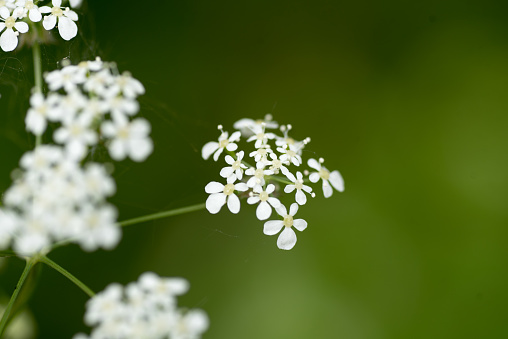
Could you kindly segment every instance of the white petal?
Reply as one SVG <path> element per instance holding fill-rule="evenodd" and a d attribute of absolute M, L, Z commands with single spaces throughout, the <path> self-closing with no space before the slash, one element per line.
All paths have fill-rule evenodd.
<path fill-rule="evenodd" d="M 241 134 L 241 132 L 237 131 L 236 131 L 230 136 L 229 141 L 231 142 L 235 142 L 239 140 L 240 140 Z"/>
<path fill-rule="evenodd" d="M 220 172 L 220 176 L 224 178 L 228 178 L 230 175 L 234 173 L 234 171 L 232 167 L 223 167 Z"/>
<path fill-rule="evenodd" d="M 260 201 L 258 200 L 260 200 L 258 196 L 252 196 L 254 197 L 250 197 L 247 199 L 247 203 L 250 204 L 254 204 L 256 203 Z"/>
<path fill-rule="evenodd" d="M 277 243 L 278 248 L 285 250 L 289 250 L 293 248 L 295 246 L 297 239 L 295 232 L 290 228 L 285 228 L 281 233 L 278 238 Z"/>
<path fill-rule="evenodd" d="M 226 147 L 227 150 L 230 151 L 235 151 L 238 147 L 239 146 L 235 143 L 229 143 Z"/>
<path fill-rule="evenodd" d="M 219 149 L 215 152 L 213 157 L 214 161 L 217 161 L 220 155 L 223 151 L 223 148 L 217 148 Z"/>
<path fill-rule="evenodd" d="M 239 183 L 235 185 L 235 190 L 242 192 L 244 192 L 248 190 L 250 188 L 244 183 Z"/>
<path fill-rule="evenodd" d="M 288 179 L 293 182 L 296 182 L 296 178 L 295 177 L 291 172 L 287 171 L 285 174 L 283 171 L 283 175 L 284 173 Z"/>
<path fill-rule="evenodd" d="M 258 206 L 256 210 L 256 215 L 259 220 L 265 220 L 269 218 L 272 212 L 272 208 L 271 207 L 266 201 L 262 201 Z"/>
<path fill-rule="evenodd" d="M 279 200 L 279 199 L 271 197 L 269 197 L 267 201 L 271 205 L 275 208 L 279 207 L 281 204 Z"/>
<path fill-rule="evenodd" d="M 6 27 L 4 22 L 0 22 L 0 32 L 4 30 L 5 26 Z"/>
<path fill-rule="evenodd" d="M 0 47 L 6 52 L 13 51 L 17 46 L 18 42 L 18 38 L 16 33 L 11 29 L 6 29 L 2 34 L 0 37 Z"/>
<path fill-rule="evenodd" d="M 42 16 L 40 11 L 36 8 L 34 8 L 29 11 L 29 19 L 33 22 L 38 22 L 42 20 Z"/>
<path fill-rule="evenodd" d="M 70 19 L 74 21 L 78 21 L 78 17 L 77 13 L 71 10 L 67 11 L 64 11 L 64 15 Z"/>
<path fill-rule="evenodd" d="M 287 214 L 288 216 L 287 210 L 285 206 L 281 204 L 280 206 L 276 208 L 276 211 L 280 216 L 285 217 Z"/>
<path fill-rule="evenodd" d="M 61 7 L 62 1 L 63 0 L 52 0 L 52 3 L 54 7 Z"/>
<path fill-rule="evenodd" d="M 321 170 L 321 166 L 319 162 L 316 160 L 311 158 L 311 159 L 308 160 L 308 166 L 319 171 Z"/>
<path fill-rule="evenodd" d="M 130 149 L 130 157 L 133 161 L 140 162 L 144 161 L 151 154 L 153 150 L 153 144 L 150 138 L 145 138 L 143 139 L 139 139 L 133 140 L 129 143 Z"/>
<path fill-rule="evenodd" d="M 232 165 L 233 165 L 233 164 L 235 161 L 232 156 L 228 155 L 226 155 L 225 160 L 227 164 Z"/>
<path fill-rule="evenodd" d="M 57 20 L 57 18 L 53 15 L 48 16 L 44 17 L 43 22 L 43 26 L 46 30 L 50 30 L 54 28 L 56 24 Z"/>
<path fill-rule="evenodd" d="M 6 18 L 10 17 L 10 12 L 8 8 L 4 6 L 2 7 L 0 7 L 0 16 L 4 19 L 8 19 Z"/>
<path fill-rule="evenodd" d="M 311 187 L 306 185 L 302 185 L 302 190 L 308 193 L 311 193 L 312 192 L 312 188 Z"/>
<path fill-rule="evenodd" d="M 39 7 L 39 11 L 42 13 L 47 14 L 45 13 L 50 13 L 52 11 L 51 8 L 52 7 L 46 6 L 41 6 L 43 7 Z"/>
<path fill-rule="evenodd" d="M 223 192 L 224 188 L 224 185 L 218 182 L 212 181 L 205 186 L 205 192 L 211 194 L 216 193 Z"/>
<path fill-rule="evenodd" d="M 336 171 L 331 172 L 329 178 L 329 180 L 333 187 L 339 191 L 339 192 L 343 192 L 344 190 L 344 181 L 339 171 L 335 170 Z"/>
<path fill-rule="evenodd" d="M 266 192 L 269 194 L 273 193 L 275 189 L 275 185 L 271 184 L 269 184 L 266 189 Z"/>
<path fill-rule="evenodd" d="M 324 197 L 327 198 L 333 195 L 333 190 L 331 186 L 327 180 L 323 180 L 323 189 Z"/>
<path fill-rule="evenodd" d="M 78 29 L 76 23 L 70 19 L 64 16 L 60 16 L 58 22 L 58 29 L 61 36 L 64 40 L 70 40 L 76 36 L 77 34 Z"/>
<path fill-rule="evenodd" d="M 235 214 L 237 214 L 240 210 L 240 201 L 238 197 L 234 194 L 230 194 L 228 199 L 227 202 L 228 207 L 231 212 Z"/>
<path fill-rule="evenodd" d="M 284 192 L 286 193 L 290 193 L 294 190 L 296 186 L 294 185 L 286 185 L 285 189 L 284 187 Z"/>
<path fill-rule="evenodd" d="M 315 183 L 319 181 L 320 177 L 318 173 L 316 172 L 314 172 L 310 174 L 309 179 L 312 183 Z"/>
<path fill-rule="evenodd" d="M 204 160 L 206 160 L 219 148 L 219 144 L 216 142 L 212 142 L 214 141 L 210 142 L 209 142 L 203 146 L 202 151 L 202 156 Z"/>
<path fill-rule="evenodd" d="M 216 194 L 212 194 L 207 198 L 206 205 L 207 210 L 211 213 L 214 214 L 218 213 L 222 207 L 226 202 L 226 195 L 222 193 L 214 193 Z"/>
<path fill-rule="evenodd" d="M 18 32 L 19 31 L 20 33 L 24 33 L 28 32 L 29 28 L 28 24 L 25 22 L 16 22 L 14 26 Z"/>
<path fill-rule="evenodd" d="M 119 140 L 112 140 L 108 148 L 111 157 L 115 160 L 121 160 L 125 159 L 127 152 L 126 146 L 124 145 L 126 144 Z"/>
<path fill-rule="evenodd" d="M 279 220 L 273 220 L 265 222 L 263 232 L 267 235 L 272 235 L 276 234 L 282 229 L 283 225 L 283 221 Z"/>
<path fill-rule="evenodd" d="M 297 190 L 295 197 L 296 202 L 300 205 L 304 205 L 305 204 L 307 200 L 306 195 L 301 191 L 303 190 Z"/>
<path fill-rule="evenodd" d="M 296 219 L 293 221 L 293 225 L 297 230 L 302 231 L 306 229 L 307 227 L 307 222 L 303 219 Z"/>
<path fill-rule="evenodd" d="M 297 213 L 299 208 L 298 204 L 294 203 L 290 206 L 290 208 L 289 215 L 293 216 Z"/>

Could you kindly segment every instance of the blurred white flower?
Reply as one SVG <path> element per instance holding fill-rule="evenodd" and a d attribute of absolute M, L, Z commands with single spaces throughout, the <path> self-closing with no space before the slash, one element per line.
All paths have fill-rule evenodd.
<path fill-rule="evenodd" d="M 330 173 L 322 164 L 325 161 L 321 158 L 319 162 L 314 159 L 308 159 L 308 166 L 318 171 L 310 174 L 309 179 L 311 182 L 315 183 L 322 179 L 322 185 L 323 191 L 325 198 L 329 197 L 333 194 L 333 190 L 331 185 L 340 192 L 344 192 L 344 181 L 340 173 L 336 170 Z"/>
<path fill-rule="evenodd" d="M 273 121 L 273 118 L 271 114 L 267 114 L 264 119 L 255 120 L 248 118 L 241 119 L 235 122 L 233 126 L 235 129 L 240 130 L 244 137 L 248 137 L 254 134 L 256 130 L 259 130 L 262 126 L 263 123 L 267 129 L 274 129 L 278 128 L 277 122 Z"/>
<path fill-rule="evenodd" d="M 43 134 L 46 129 L 47 125 L 47 121 L 54 121 L 59 118 L 60 114 L 60 110 L 58 104 L 58 96 L 54 94 L 44 98 L 43 94 L 37 92 L 31 95 L 30 102 L 31 106 L 27 113 L 25 120 L 26 128 L 34 134 L 39 135 Z"/>
<path fill-rule="evenodd" d="M 293 248 L 297 241 L 296 234 L 292 228 L 294 226 L 297 230 L 301 231 L 305 230 L 307 226 L 307 222 L 302 219 L 293 219 L 298 210 L 298 203 L 293 203 L 290 207 L 289 215 L 284 205 L 280 205 L 276 210 L 279 215 L 283 217 L 283 220 L 275 220 L 267 221 L 264 225 L 264 234 L 269 235 L 274 235 L 278 233 L 283 229 L 277 240 L 277 245 L 279 249 L 289 250 Z"/>
<path fill-rule="evenodd" d="M 145 119 L 139 118 L 130 122 L 125 118 L 119 118 L 112 121 L 104 121 L 101 127 L 103 135 L 112 139 L 108 146 L 111 157 L 115 160 L 122 160 L 128 157 L 135 161 L 140 162 L 145 160 L 152 152 L 153 148 L 153 144 L 149 136 L 151 128 L 149 123 Z"/>

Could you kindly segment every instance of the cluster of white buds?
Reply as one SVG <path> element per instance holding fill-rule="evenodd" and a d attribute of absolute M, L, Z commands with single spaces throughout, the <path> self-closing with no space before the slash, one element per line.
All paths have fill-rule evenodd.
<path fill-rule="evenodd" d="M 118 284 L 112 284 L 88 301 L 85 316 L 85 323 L 94 328 L 89 336 L 81 333 L 74 336 L 73 339 L 138 339 L 142 338 L 159 339 L 199 339 L 208 328 L 209 322 L 205 312 L 197 309 L 187 310 L 178 308 L 176 297 L 187 292 L 189 288 L 188 282 L 181 278 L 163 278 L 150 271 L 141 275 L 137 282 L 131 283 L 125 287 Z"/>
<path fill-rule="evenodd" d="M 206 207 L 210 213 L 218 213 L 226 202 L 231 213 L 238 213 L 240 209 L 240 197 L 248 197 L 247 204 L 257 204 L 256 215 L 259 220 L 268 220 L 272 214 L 272 207 L 284 220 L 266 221 L 264 227 L 264 233 L 268 235 L 276 235 L 282 230 L 278 238 L 277 244 L 279 248 L 287 250 L 293 248 L 297 240 L 293 227 L 302 232 L 307 226 L 307 222 L 302 219 L 293 219 L 300 205 L 306 205 L 308 195 L 315 197 L 312 187 L 306 184 L 315 183 L 322 179 L 323 194 L 327 198 L 333 194 L 332 187 L 341 192 L 345 189 L 342 177 L 338 171 L 329 171 L 323 164 L 324 160 L 307 159 L 307 165 L 316 171 L 311 173 L 307 170 L 296 170 L 305 163 L 303 157 L 303 150 L 310 141 L 310 137 L 298 142 L 288 135 L 293 126 L 286 125 L 280 126 L 281 136 L 266 130 L 279 128 L 278 124 L 268 114 L 264 120 L 241 119 L 234 124 L 235 131 L 230 135 L 224 131 L 222 125 L 217 126 L 221 133 L 217 142 L 213 141 L 204 145 L 202 149 L 202 156 L 206 161 L 213 153 L 213 157 L 216 162 L 222 153 L 226 152 L 225 160 L 228 165 L 220 170 L 220 176 L 226 180 L 226 184 L 213 181 L 206 185 L 205 191 L 210 194 L 206 202 Z M 289 212 L 279 199 L 284 193 L 291 194 L 296 202 L 291 204 Z M 246 138 L 247 145 L 253 146 L 253 150 L 249 152 L 240 151 L 235 153 L 239 148 L 238 144 L 242 137 Z M 245 160 L 245 153 L 252 159 Z"/>
<path fill-rule="evenodd" d="M 149 136 L 151 127 L 147 120 L 133 117 L 139 112 L 139 105 L 136 98 L 145 92 L 143 85 L 128 73 L 118 74 L 115 63 L 107 63 L 97 59 L 93 61 L 85 61 L 75 65 L 66 65 L 61 69 L 45 74 L 45 80 L 50 91 L 46 96 L 38 92 L 33 93 L 30 101 L 31 106 L 26 118 L 27 129 L 36 135 L 41 135 L 46 131 L 49 122 L 59 124 L 53 135 L 54 142 L 64 145 L 69 156 L 79 160 L 83 159 L 88 153 L 89 148 L 94 146 L 101 142 L 106 142 L 111 157 L 118 161 L 128 157 L 135 161 L 144 161 L 153 150 L 153 143 Z"/>
<path fill-rule="evenodd" d="M 116 191 L 115 183 L 101 164 L 89 163 L 84 167 L 78 162 L 66 156 L 64 150 L 59 146 L 42 145 L 31 151 L 24 154 L 20 162 L 20 166 L 13 184 L 4 194 L 4 205 L 0 210 L 0 251 L 12 247 L 17 254 L 24 256 L 48 252 L 54 244 L 63 241 L 78 243 L 84 250 L 91 251 L 101 248 L 110 249 L 116 246 L 121 237 L 121 229 L 116 223 L 116 209 L 106 202 L 106 198 L 112 196 Z"/>
<path fill-rule="evenodd" d="M 53 0 L 45 6 L 39 6 L 46 1 L 22 0 L 0 0 L 0 32 L 3 32 L 0 36 L 0 47 L 3 51 L 8 52 L 12 51 L 18 46 L 18 35 L 29 31 L 29 25 L 27 22 L 34 24 L 42 21 L 42 25 L 47 31 L 57 27 L 60 35 L 64 40 L 70 40 L 77 35 L 78 28 L 75 22 L 78 21 L 78 14 L 69 8 L 71 7 L 62 7 L 62 0 Z M 83 0 L 69 0 L 69 5 L 74 8 L 78 7 Z"/>

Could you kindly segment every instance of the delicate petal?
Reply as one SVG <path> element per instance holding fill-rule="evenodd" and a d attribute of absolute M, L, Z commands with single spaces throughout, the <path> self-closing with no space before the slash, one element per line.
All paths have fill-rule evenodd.
<path fill-rule="evenodd" d="M 64 11 L 64 15 L 70 19 L 74 21 L 78 21 L 78 17 L 77 13 L 71 10 L 67 11 Z"/>
<path fill-rule="evenodd" d="M 239 141 L 241 136 L 241 132 L 237 131 L 236 131 L 230 136 L 229 140 L 230 142 L 234 142 Z"/>
<path fill-rule="evenodd" d="M 297 213 L 299 208 L 298 204 L 294 203 L 290 206 L 290 208 L 289 215 L 293 216 Z"/>
<path fill-rule="evenodd" d="M 275 185 L 271 184 L 269 184 L 266 189 L 266 192 L 269 194 L 273 193 L 275 190 Z"/>
<path fill-rule="evenodd" d="M 311 159 L 308 160 L 308 166 L 312 168 L 317 170 L 317 171 L 321 170 L 321 166 L 319 162 L 316 160 L 311 158 Z"/>
<path fill-rule="evenodd" d="M 224 178 L 228 178 L 230 176 L 234 173 L 234 169 L 231 167 L 223 167 L 220 172 L 220 176 Z"/>
<path fill-rule="evenodd" d="M 262 201 L 258 206 L 256 210 L 256 215 L 259 220 L 265 220 L 269 218 L 272 212 L 272 208 L 271 207 L 266 201 Z"/>
<path fill-rule="evenodd" d="M 217 142 L 211 141 L 213 142 L 209 142 L 203 146 L 202 151 L 202 156 L 204 160 L 207 160 L 219 147 L 219 143 Z"/>
<path fill-rule="evenodd" d="M 52 9 L 51 11 L 51 7 L 47 6 L 41 6 L 43 7 L 39 7 L 39 11 L 44 14 L 51 13 Z"/>
<path fill-rule="evenodd" d="M 25 22 L 16 22 L 14 26 L 18 32 L 19 31 L 20 33 L 24 33 L 28 32 L 29 28 L 28 24 Z"/>
<path fill-rule="evenodd" d="M 280 216 L 285 217 L 287 215 L 288 215 L 286 207 L 282 204 L 280 206 L 276 208 L 276 211 Z"/>
<path fill-rule="evenodd" d="M 336 171 L 331 172 L 329 178 L 329 180 L 333 187 L 339 191 L 339 192 L 343 192 L 344 190 L 344 181 L 339 171 L 335 170 Z"/>
<path fill-rule="evenodd" d="M 63 39 L 67 41 L 70 40 L 76 36 L 77 34 L 78 29 L 76 23 L 70 19 L 64 16 L 60 16 L 58 22 L 58 29 L 60 34 Z"/>
<path fill-rule="evenodd" d="M 232 156 L 228 155 L 226 155 L 225 160 L 227 164 L 232 165 L 233 165 L 233 164 L 235 161 Z"/>
<path fill-rule="evenodd" d="M 271 205 L 275 208 L 279 207 L 281 204 L 279 200 L 279 199 L 273 197 L 269 197 L 267 201 Z"/>
<path fill-rule="evenodd" d="M 224 188 L 224 185 L 218 182 L 212 181 L 205 186 L 205 192 L 211 194 L 216 193 L 223 192 Z"/>
<path fill-rule="evenodd" d="M 0 37 L 0 46 L 3 50 L 7 52 L 12 51 L 16 48 L 18 43 L 18 39 L 17 35 L 13 30 L 8 28 L 4 31 Z"/>
<path fill-rule="evenodd" d="M 304 205 L 305 204 L 307 200 L 306 195 L 301 191 L 303 190 L 297 190 L 295 197 L 296 202 L 300 205 Z"/>
<path fill-rule="evenodd" d="M 307 227 L 307 222 L 303 219 L 296 219 L 293 221 L 293 225 L 297 230 L 302 231 L 306 229 Z"/>
<path fill-rule="evenodd" d="M 232 213 L 237 214 L 240 210 L 240 201 L 238 197 L 234 194 L 230 194 L 228 198 L 227 203 L 229 209 Z"/>
<path fill-rule="evenodd" d="M 290 228 L 285 228 L 281 233 L 278 238 L 277 243 L 278 248 L 285 250 L 289 250 L 293 248 L 295 246 L 297 239 L 295 232 Z"/>
<path fill-rule="evenodd" d="M 29 19 L 33 22 L 39 22 L 42 20 L 42 16 L 41 12 L 36 8 L 34 8 L 29 11 Z"/>
<path fill-rule="evenodd" d="M 320 178 L 319 173 L 315 172 L 314 172 L 310 174 L 309 179 L 312 183 L 314 183 L 318 182 Z"/>
<path fill-rule="evenodd" d="M 216 194 L 211 194 L 207 199 L 206 203 L 206 207 L 209 212 L 213 214 L 217 214 L 225 203 L 226 203 L 226 195 L 222 193 L 214 193 Z"/>
<path fill-rule="evenodd" d="M 214 161 L 217 161 L 220 155 L 223 151 L 223 148 L 217 148 L 219 149 L 215 152 L 213 157 Z"/>
<path fill-rule="evenodd" d="M 265 222 L 263 232 L 267 235 L 274 235 L 278 233 L 282 228 L 284 225 L 283 226 L 283 221 L 279 220 L 273 220 Z"/>
<path fill-rule="evenodd" d="M 254 197 L 250 197 L 247 199 L 247 203 L 250 204 L 254 204 L 260 201 L 260 198 L 257 196 L 252 196 Z"/>
<path fill-rule="evenodd" d="M 323 180 L 323 189 L 324 197 L 327 198 L 333 195 L 333 190 L 331 186 L 327 180 Z"/>
<path fill-rule="evenodd" d="M 244 192 L 248 190 L 250 188 L 246 185 L 248 184 L 243 183 L 239 183 L 235 185 L 235 190 L 242 192 Z"/>
<path fill-rule="evenodd" d="M 284 192 L 286 193 L 290 193 L 294 190 L 296 186 L 294 185 L 286 185 L 285 189 L 284 187 Z"/>
<path fill-rule="evenodd" d="M 10 17 L 10 12 L 8 8 L 4 6 L 2 7 L 0 7 L 0 17 L 4 18 L 2 19 L 8 19 L 6 18 Z"/>
<path fill-rule="evenodd" d="M 284 173 L 289 180 L 293 182 L 296 182 L 296 178 L 295 177 L 291 172 L 287 171 L 288 172 Z"/>
<path fill-rule="evenodd" d="M 308 193 L 311 193 L 312 192 L 312 188 L 311 187 L 306 185 L 302 185 L 302 190 Z"/>
<path fill-rule="evenodd" d="M 43 26 L 46 30 L 50 30 L 54 28 L 56 24 L 57 20 L 57 18 L 53 15 L 48 16 L 44 17 L 43 22 Z"/>
<path fill-rule="evenodd" d="M 226 147 L 227 150 L 233 152 L 231 151 L 235 151 L 238 147 L 239 146 L 235 143 L 229 143 Z"/>
<path fill-rule="evenodd" d="M 52 3 L 54 7 L 61 7 L 62 1 L 63 0 L 52 0 Z"/>

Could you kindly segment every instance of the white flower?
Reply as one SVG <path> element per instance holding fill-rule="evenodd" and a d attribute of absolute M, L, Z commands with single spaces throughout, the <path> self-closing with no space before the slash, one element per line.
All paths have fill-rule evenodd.
<path fill-rule="evenodd" d="M 250 157 L 254 157 L 254 159 L 256 162 L 260 162 L 267 163 L 268 161 L 267 159 L 268 155 L 273 153 L 269 145 L 263 145 L 255 151 L 251 152 L 249 155 Z"/>
<path fill-rule="evenodd" d="M 207 330 L 209 326 L 209 321 L 207 316 L 205 312 L 200 310 L 191 310 L 183 314 L 178 313 L 173 326 L 171 326 L 170 334 L 170 339 L 191 339 L 200 338 L 201 334 Z"/>
<path fill-rule="evenodd" d="M 111 249 L 117 245 L 121 237 L 121 229 L 116 224 L 117 211 L 111 206 L 103 206 L 99 208 L 89 205 L 81 206 L 80 216 L 86 226 L 85 228 L 80 231 L 78 242 L 84 251 L 93 251 L 98 248 Z"/>
<path fill-rule="evenodd" d="M 276 138 L 275 134 L 271 133 L 266 133 L 265 130 L 266 124 L 261 122 L 261 126 L 257 126 L 252 130 L 254 134 L 255 135 L 253 135 L 247 139 L 247 142 L 255 141 L 255 148 L 261 148 L 262 146 L 267 144 L 268 140 L 274 139 Z"/>
<path fill-rule="evenodd" d="M 44 17 L 43 22 L 43 27 L 47 30 L 53 29 L 58 21 L 58 30 L 62 38 L 67 41 L 75 37 L 78 29 L 75 21 L 78 21 L 78 15 L 73 11 L 68 8 L 62 9 L 61 5 L 63 0 L 52 0 L 53 7 L 45 6 L 39 8 L 40 12 L 45 14 L 50 13 L 52 14 Z"/>
<path fill-rule="evenodd" d="M 298 204 L 294 203 L 290 206 L 290 210 L 289 215 L 284 205 L 280 205 L 276 210 L 279 215 L 283 217 L 283 220 L 274 220 L 268 221 L 264 224 L 264 228 L 263 232 L 267 235 L 274 235 L 278 233 L 282 228 L 284 228 L 278 238 L 277 243 L 278 248 L 286 250 L 292 249 L 295 245 L 297 241 L 296 235 L 292 228 L 294 226 L 297 230 L 301 231 L 305 230 L 307 226 L 307 222 L 302 219 L 293 219 L 298 210 Z"/>
<path fill-rule="evenodd" d="M 126 118 L 128 116 L 132 116 L 139 112 L 139 105 L 137 101 L 133 99 L 127 98 L 122 97 L 124 96 L 113 95 L 115 96 L 105 98 L 105 102 L 108 107 L 108 109 L 111 113 L 114 120 L 118 120 Z"/>
<path fill-rule="evenodd" d="M 37 22 L 41 21 L 42 17 L 42 16 L 37 5 L 34 4 L 33 0 L 18 0 L 16 3 L 17 8 L 16 9 L 16 13 L 18 17 L 23 18 L 27 16 L 28 14 L 29 19 L 33 22 Z"/>
<path fill-rule="evenodd" d="M 47 120 L 54 121 L 59 118 L 60 114 L 60 110 L 58 106 L 58 96 L 53 94 L 54 95 L 49 95 L 47 99 L 45 99 L 42 93 L 37 92 L 31 95 L 30 102 L 31 106 L 29 110 L 25 119 L 26 128 L 30 131 L 36 135 L 42 135 L 46 129 L 47 125 Z"/>
<path fill-rule="evenodd" d="M 284 162 L 290 162 L 294 164 L 296 166 L 300 166 L 301 162 L 302 164 L 302 159 L 298 152 L 300 149 L 293 145 L 285 145 L 285 147 L 279 147 L 278 146 L 277 151 L 281 153 L 280 160 Z"/>
<path fill-rule="evenodd" d="M 8 248 L 14 234 L 19 226 L 19 219 L 16 214 L 10 211 L 5 211 L 0 208 L 0 250 Z"/>
<path fill-rule="evenodd" d="M 86 81 L 84 85 L 84 89 L 89 92 L 102 96 L 107 95 L 107 89 L 115 80 L 109 68 L 105 68 L 95 73 L 91 74 L 89 78 Z"/>
<path fill-rule="evenodd" d="M 244 174 L 252 176 L 247 182 L 247 186 L 251 188 L 255 187 L 256 186 L 263 186 L 265 183 L 265 178 L 264 180 L 265 175 L 273 175 L 274 173 L 273 171 L 268 169 L 264 169 L 265 165 L 265 164 L 261 162 L 257 162 L 259 163 L 256 163 L 256 169 L 252 168 L 252 167 L 246 170 Z"/>
<path fill-rule="evenodd" d="M 291 164 L 287 161 L 281 161 L 275 153 L 270 153 L 269 155 L 271 159 L 272 160 L 267 160 L 266 164 L 270 166 L 269 169 L 270 170 L 274 172 L 274 174 L 278 174 L 280 171 L 284 174 L 285 174 L 289 171 L 285 165 Z"/>
<path fill-rule="evenodd" d="M 71 7 L 72 7 L 76 8 L 80 6 L 82 2 L 82 0 L 69 0 Z"/>
<path fill-rule="evenodd" d="M 1 8 L 5 8 L 9 10 L 9 11 L 15 8 L 15 0 L 0 0 L 0 11 L 1 9 Z"/>
<path fill-rule="evenodd" d="M 323 192 L 326 199 L 331 196 L 333 192 L 331 185 L 340 192 L 344 192 L 344 181 L 340 173 L 336 170 L 330 173 L 325 167 L 321 165 L 324 160 L 321 158 L 319 162 L 314 159 L 308 159 L 308 166 L 318 171 L 310 174 L 309 179 L 311 182 L 315 183 L 322 179 L 323 183 Z"/>
<path fill-rule="evenodd" d="M 109 91 L 112 96 L 122 94 L 127 98 L 133 99 L 140 95 L 144 94 L 145 92 L 144 86 L 137 79 L 133 78 L 129 72 L 125 72 L 121 75 L 116 77 L 112 83 Z"/>
<path fill-rule="evenodd" d="M 115 122 L 105 121 L 101 127 L 102 132 L 106 137 L 113 138 L 109 144 L 108 148 L 111 156 L 114 160 L 122 160 L 128 157 L 135 161 L 140 162 L 145 160 L 153 151 L 153 144 L 149 136 L 151 128 L 149 123 L 144 119 L 138 118 L 130 122 L 125 118 L 118 118 L 113 121 Z"/>
<path fill-rule="evenodd" d="M 57 143 L 64 144 L 69 156 L 75 159 L 83 159 L 86 154 L 87 154 L 88 146 L 96 144 L 98 140 L 98 137 L 95 131 L 90 128 L 92 122 L 88 116 L 84 115 L 80 115 L 74 119 L 64 122 L 63 126 L 54 132 L 54 139 Z"/>
<path fill-rule="evenodd" d="M 45 75 L 45 79 L 51 91 L 56 91 L 63 88 L 68 92 L 74 91 L 77 87 L 77 85 L 83 84 L 86 80 L 86 69 L 75 65 L 69 65 L 59 70 L 55 70 L 50 72 Z"/>
<path fill-rule="evenodd" d="M 310 194 L 312 191 L 311 187 L 304 184 L 303 174 L 299 171 L 296 173 L 296 177 L 290 172 L 285 173 L 286 177 L 295 184 L 290 184 L 285 186 L 284 192 L 289 193 L 293 192 L 296 187 L 296 192 L 295 196 L 296 202 L 300 205 L 304 205 L 307 200 L 306 195 L 302 192 L 304 191 Z"/>
<path fill-rule="evenodd" d="M 235 191 L 244 192 L 248 190 L 248 186 L 244 183 L 240 183 L 234 184 L 234 180 L 237 178 L 229 179 L 228 177 L 228 183 L 225 185 L 214 181 L 207 184 L 205 188 L 205 192 L 211 195 L 207 199 L 206 204 L 206 208 L 210 213 L 215 214 L 219 212 L 222 207 L 227 201 L 227 205 L 230 211 L 235 214 L 240 211 L 240 201 L 238 197 L 235 193 Z"/>
<path fill-rule="evenodd" d="M 264 119 L 255 120 L 247 118 L 241 119 L 237 121 L 233 125 L 235 129 L 240 130 L 244 137 L 248 137 L 256 133 L 253 131 L 260 129 L 263 123 L 267 129 L 276 129 L 278 126 L 277 122 L 273 121 L 273 118 L 271 114 L 267 114 Z"/>
<path fill-rule="evenodd" d="M 244 169 L 248 169 L 246 165 L 241 162 L 244 156 L 244 152 L 241 151 L 236 154 L 237 158 L 235 161 L 231 155 L 226 155 L 225 160 L 230 166 L 228 167 L 223 167 L 220 172 L 220 177 L 227 178 L 234 177 L 233 181 L 236 179 L 241 180 L 243 176 Z"/>
<path fill-rule="evenodd" d="M 220 155 L 224 149 L 231 152 L 235 151 L 239 147 L 235 142 L 240 140 L 241 133 L 237 131 L 233 133 L 229 138 L 228 132 L 221 131 L 223 132 L 220 134 L 218 142 L 209 142 L 204 145 L 202 149 L 202 156 L 205 161 L 214 153 L 213 160 L 217 161 Z M 220 124 L 218 129 L 222 130 L 222 126 Z"/>
<path fill-rule="evenodd" d="M 0 16 L 4 22 L 0 22 L 0 32 L 4 31 L 0 36 L 0 47 L 3 51 L 7 52 L 12 51 L 17 47 L 18 43 L 18 37 L 19 33 L 24 33 L 28 32 L 29 28 L 28 24 L 24 22 L 18 22 L 15 20 L 19 19 L 15 16 L 12 16 L 8 8 L 5 6 L 0 8 Z M 13 30 L 16 29 L 16 31 Z"/>
<path fill-rule="evenodd" d="M 248 198 L 247 203 L 250 204 L 255 204 L 259 202 L 259 204 L 256 210 L 256 215 L 259 220 L 265 220 L 269 218 L 272 212 L 272 205 L 275 209 L 281 205 L 280 201 L 276 198 L 268 196 L 275 191 L 275 186 L 270 183 L 264 191 L 261 186 L 256 186 L 253 188 L 253 192 L 258 194 L 252 196 Z"/>
<path fill-rule="evenodd" d="M 84 320 L 87 325 L 91 326 L 114 319 L 121 315 L 123 310 L 121 306 L 123 294 L 123 289 L 121 285 L 114 283 L 108 286 L 105 290 L 97 294 L 86 303 L 87 309 Z"/>

